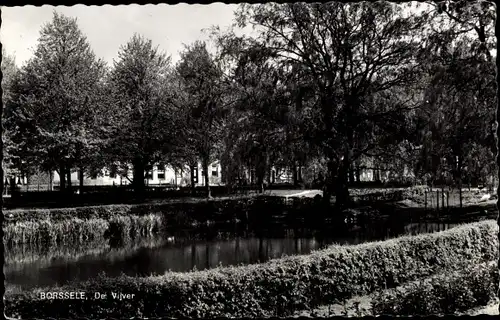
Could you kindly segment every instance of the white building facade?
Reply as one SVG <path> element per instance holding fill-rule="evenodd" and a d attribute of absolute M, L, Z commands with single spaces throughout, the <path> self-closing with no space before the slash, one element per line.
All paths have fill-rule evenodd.
<path fill-rule="evenodd" d="M 176 169 L 167 165 L 155 165 L 152 170 L 145 172 L 145 182 L 146 186 L 170 186 L 174 187 L 187 186 L 191 186 L 191 170 L 193 169 L 194 176 L 195 186 L 205 186 L 204 170 L 199 162 L 198 165 L 193 168 L 189 166 L 185 166 L 182 170 Z M 101 173 L 94 177 L 84 176 L 83 186 L 110 186 L 114 185 L 118 186 L 131 184 L 133 178 L 132 173 L 132 168 L 129 169 L 127 177 L 116 174 L 112 174 L 109 170 L 105 169 L 101 170 Z M 208 171 L 209 177 L 209 185 L 214 186 L 222 184 L 221 177 L 221 168 L 220 161 L 215 161 L 209 165 Z M 78 186 L 80 182 L 78 172 L 71 172 L 71 186 Z M 60 186 L 60 177 L 58 173 L 54 171 L 54 186 Z"/>

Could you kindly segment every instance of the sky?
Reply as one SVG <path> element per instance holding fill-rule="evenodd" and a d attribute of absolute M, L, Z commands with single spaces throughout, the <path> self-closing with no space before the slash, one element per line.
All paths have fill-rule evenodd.
<path fill-rule="evenodd" d="M 149 39 L 162 50 L 172 57 L 174 64 L 179 58 L 179 51 L 183 50 L 183 44 L 189 44 L 197 40 L 208 40 L 208 33 L 201 30 L 218 24 L 223 30 L 233 24 L 233 13 L 239 5 L 233 4 L 213 3 L 208 5 L 191 5 L 187 4 L 169 5 L 165 4 L 155 5 L 147 5 L 93 6 L 77 5 L 69 7 L 63 6 L 42 6 L 2 7 L 2 23 L 0 33 L 0 39 L 8 54 L 15 56 L 16 64 L 20 66 L 31 58 L 35 49 L 41 28 L 44 24 L 51 21 L 54 10 L 67 16 L 77 18 L 78 25 L 87 38 L 96 55 L 112 65 L 113 59 L 117 59 L 120 46 L 125 45 L 136 32 Z"/>
<path fill-rule="evenodd" d="M 78 5 L 68 7 L 64 6 L 50 6 L 46 5 L 39 7 L 31 6 L 9 7 L 2 7 L 2 23 L 0 31 L 0 39 L 9 55 L 14 55 L 16 63 L 19 67 L 31 57 L 36 46 L 42 25 L 51 21 L 54 10 L 65 15 L 76 18 L 80 28 L 87 38 L 96 55 L 112 65 L 118 54 L 120 47 L 128 42 L 134 33 L 138 33 L 152 40 L 154 44 L 171 56 L 173 64 L 179 60 L 179 51 L 183 50 L 183 44 L 189 44 L 197 40 L 208 40 L 208 33 L 201 30 L 218 24 L 223 30 L 233 24 L 233 12 L 238 8 L 237 4 L 212 3 L 207 5 L 196 5 L 184 4 L 170 5 L 166 4 L 152 5 L 88 6 Z M 245 34 L 251 30 L 244 30 Z"/>

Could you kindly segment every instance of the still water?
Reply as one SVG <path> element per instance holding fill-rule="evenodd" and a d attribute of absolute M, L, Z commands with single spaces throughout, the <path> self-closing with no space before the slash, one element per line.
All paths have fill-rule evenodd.
<path fill-rule="evenodd" d="M 414 223 L 391 229 L 386 226 L 372 227 L 368 230 L 355 230 L 345 234 L 339 234 L 332 230 L 278 229 L 249 230 L 245 228 L 230 227 L 208 232 L 192 231 L 171 232 L 161 238 L 141 239 L 133 243 L 121 244 L 100 243 L 77 246 L 35 248 L 26 246 L 6 249 L 4 272 L 7 284 L 26 289 L 32 287 L 62 285 L 72 281 L 83 281 L 94 277 L 103 272 L 108 276 L 118 276 L 122 273 L 131 276 L 159 275 L 168 271 L 185 272 L 193 269 L 202 270 L 220 266 L 258 263 L 287 255 L 306 254 L 334 243 L 345 244 L 356 244 L 369 241 L 388 239 L 403 234 L 414 234 L 441 231 L 455 226 L 454 224 Z"/>

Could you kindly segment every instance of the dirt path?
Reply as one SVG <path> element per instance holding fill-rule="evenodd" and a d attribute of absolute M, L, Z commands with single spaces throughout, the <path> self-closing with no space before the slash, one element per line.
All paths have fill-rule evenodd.
<path fill-rule="evenodd" d="M 368 316 L 372 316 L 371 307 L 371 300 L 370 296 L 358 296 L 360 297 L 355 297 L 346 301 L 345 305 L 341 304 L 336 304 L 320 306 L 312 310 L 299 311 L 295 313 L 294 317 L 319 317 L 342 316 L 355 317 Z"/>
<path fill-rule="evenodd" d="M 468 315 L 474 315 L 472 316 L 485 314 L 486 315 L 498 315 L 500 314 L 499 310 L 500 304 L 498 300 L 497 298 L 497 300 L 489 304 L 488 306 L 476 309 L 470 310 L 472 311 L 465 313 Z"/>
<path fill-rule="evenodd" d="M 268 195 L 282 197 L 288 198 L 289 197 L 302 197 L 311 198 L 317 195 L 322 195 L 323 192 L 320 190 L 270 190 L 264 194 Z"/>
<path fill-rule="evenodd" d="M 319 317 L 342 316 L 354 317 L 369 316 L 373 316 L 371 309 L 371 300 L 370 296 L 362 296 L 353 298 L 347 301 L 345 305 L 339 304 L 326 305 L 318 307 L 312 310 L 297 311 L 294 315 L 294 317 Z M 499 315 L 499 307 L 500 305 L 498 299 L 483 307 L 475 308 L 466 312 L 458 314 L 457 315 Z"/>

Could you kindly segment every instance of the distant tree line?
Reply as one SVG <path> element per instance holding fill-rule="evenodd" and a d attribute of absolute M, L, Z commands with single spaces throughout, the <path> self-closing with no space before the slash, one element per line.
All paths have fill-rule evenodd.
<path fill-rule="evenodd" d="M 228 186 L 235 185 L 242 167 L 254 169 L 258 187 L 262 190 L 272 166 L 296 168 L 313 163 L 319 164 L 324 180 L 325 200 L 335 193 L 338 208 L 347 207 L 349 199 L 348 182 L 359 179 L 359 162 L 369 158 L 395 168 L 407 167 L 419 179 L 430 184 L 438 182 L 459 185 L 468 179 L 484 180 L 496 174 L 495 143 L 496 72 L 492 50 L 497 46 L 493 30 L 495 18 L 494 5 L 488 1 L 397 4 L 386 2 L 338 3 L 242 4 L 236 12 L 233 29 L 222 31 L 217 27 L 211 28 L 211 42 L 216 49 L 212 54 L 204 41 L 186 45 L 176 65 L 148 39 L 136 34 L 120 50 L 111 67 L 96 57 L 75 19 L 54 13 L 52 21 L 43 26 L 33 57 L 19 69 L 5 52 L 2 64 L 4 96 L 4 139 L 5 167 L 27 173 L 37 170 L 59 172 L 61 191 L 71 187 L 70 172 L 78 171 L 82 185 L 84 177 L 107 168 L 125 177 L 130 164 L 133 168 L 132 183 L 138 194 L 144 190 L 145 172 L 157 163 L 167 163 L 174 167 L 201 162 L 206 173 L 212 160 L 220 159 L 223 166 L 223 180 Z M 234 28 L 254 26 L 254 35 L 237 35 Z M 206 180 L 207 196 L 211 188 Z"/>

